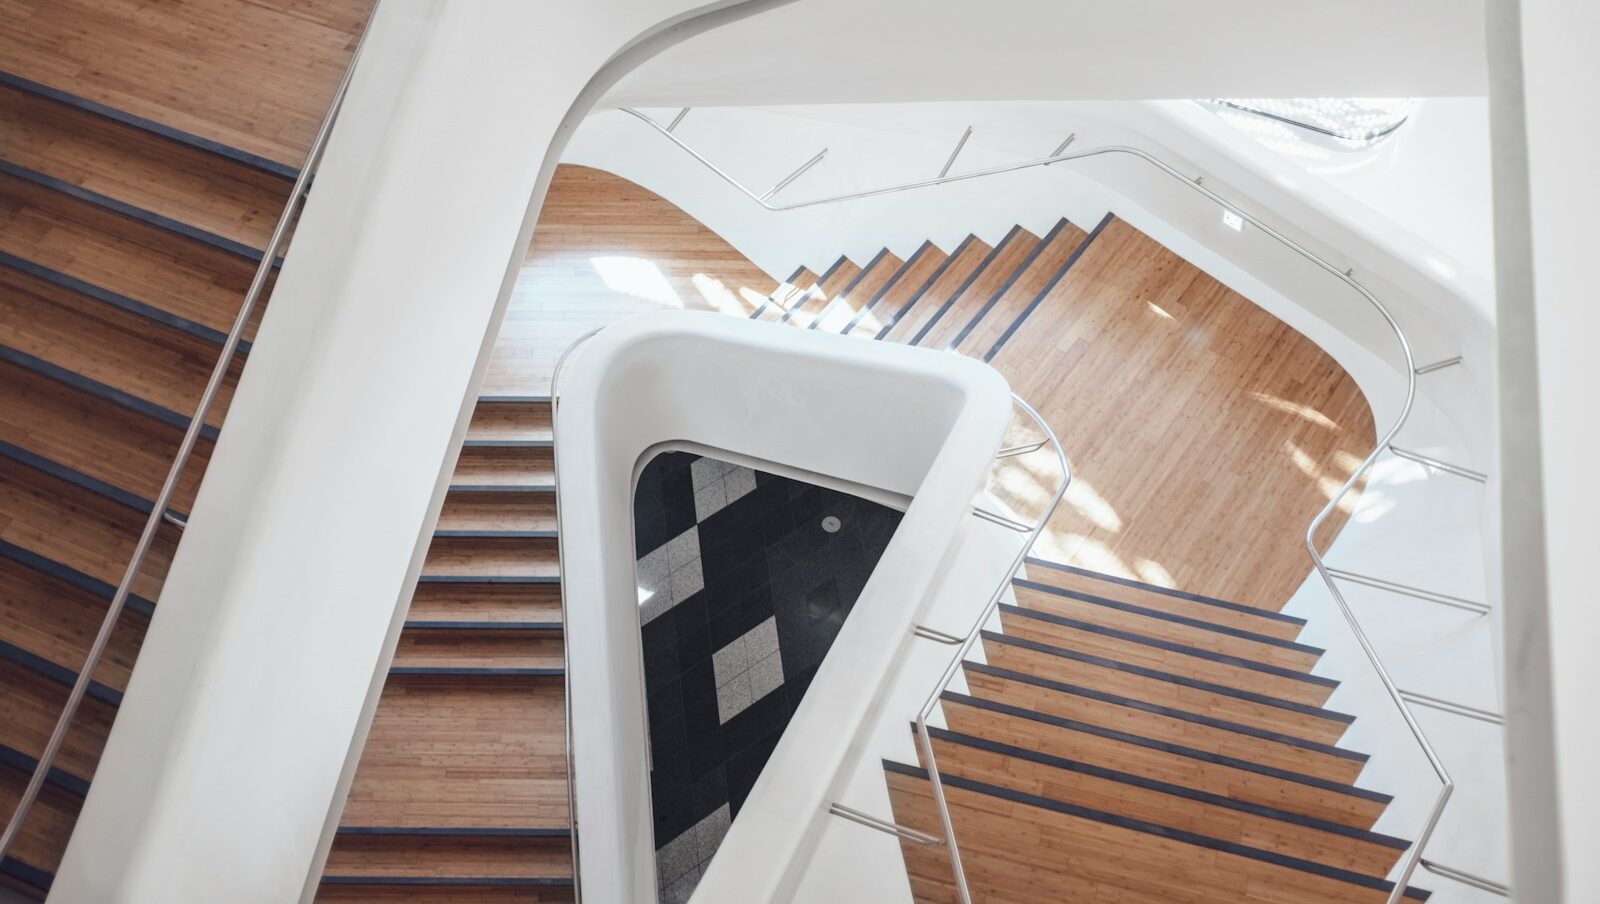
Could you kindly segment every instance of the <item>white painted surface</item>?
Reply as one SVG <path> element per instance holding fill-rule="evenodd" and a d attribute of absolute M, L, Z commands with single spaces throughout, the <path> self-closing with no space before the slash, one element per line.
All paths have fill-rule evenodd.
<path fill-rule="evenodd" d="M 624 105 L 675 104 L 711 105 L 989 100 L 1128 99 L 1210 96 L 1436 96 L 1484 93 L 1482 0 L 1357 0 L 1321 5 L 1254 0 L 1143 0 L 1137 4 L 1049 0 L 989 0 L 982 2 L 861 3 L 856 0 L 809 0 L 671 50 L 621 83 L 611 97 Z"/>
<path fill-rule="evenodd" d="M 1596 512 L 1600 510 L 1600 476 L 1592 452 L 1600 438 L 1595 419 L 1595 342 L 1600 333 L 1600 310 L 1594 302 L 1595 209 L 1600 208 L 1600 184 L 1592 154 L 1600 141 L 1600 59 L 1593 50 L 1600 41 L 1600 6 L 1556 0 L 1522 0 L 1522 61 L 1526 98 L 1526 141 L 1531 217 L 1522 227 L 1532 232 L 1531 304 L 1536 321 L 1538 398 L 1542 449 L 1511 438 L 1507 447 L 1534 454 L 1543 467 L 1544 564 L 1548 565 L 1548 663 L 1536 654 L 1543 645 L 1508 647 L 1508 684 L 1539 686 L 1544 671 L 1554 678 L 1555 738 L 1547 738 L 1538 719 L 1529 724 L 1510 763 L 1512 771 L 1549 770 L 1548 747 L 1553 742 L 1561 840 L 1530 832 L 1525 843 L 1534 848 L 1558 847 L 1567 903 L 1594 901 L 1600 882 L 1600 770 L 1600 719 L 1596 718 L 1595 690 L 1600 684 L 1600 608 L 1595 607 L 1594 576 Z M 1507 404 L 1529 404 L 1533 387 L 1519 382 Z M 1507 635 L 1514 641 L 1541 627 L 1536 619 Z M 1525 814 L 1523 825 L 1539 826 L 1551 813 Z M 1533 852 L 1527 863 L 1548 862 L 1542 850 Z M 1516 350 L 1531 356 L 1534 348 L 1519 345 Z M 1526 538 L 1507 536 L 1508 547 Z"/>
<path fill-rule="evenodd" d="M 895 672 L 913 644 L 911 632 L 950 566 L 949 556 L 1011 415 L 1010 391 L 995 371 L 973 360 L 905 347 L 877 348 L 847 338 L 705 313 L 667 312 L 635 317 L 606 329 L 574 355 L 562 377 L 556 427 L 566 613 L 581 870 L 586 898 L 611 902 L 651 902 L 656 895 L 632 514 L 635 473 L 663 442 L 689 440 L 708 448 L 913 497 L 902 521 L 694 895 L 697 902 L 789 901 L 829 819 L 825 813 L 850 778 L 846 769 L 872 731 Z M 898 869 L 897 858 L 876 868 Z"/>
<path fill-rule="evenodd" d="M 570 107 L 608 85 L 585 88 L 609 60 L 626 61 L 704 19 L 655 26 L 693 6 L 683 0 L 613 0 L 575 5 L 429 0 L 385 0 L 223 430 L 51 897 L 58 904 L 117 902 L 291 902 L 314 884 L 319 846 L 342 805 L 342 792 L 429 538 L 500 314 L 554 164 L 545 151 L 561 138 Z M 714 4 L 744 10 L 772 4 Z"/>

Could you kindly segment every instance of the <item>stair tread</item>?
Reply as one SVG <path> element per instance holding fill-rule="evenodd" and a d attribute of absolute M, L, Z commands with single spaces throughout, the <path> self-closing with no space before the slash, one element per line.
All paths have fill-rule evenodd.
<path fill-rule="evenodd" d="M 774 322 L 782 317 L 791 301 L 798 298 L 818 281 L 819 276 L 802 265 L 783 282 L 752 311 L 748 318 L 765 322 Z"/>
<path fill-rule="evenodd" d="M 989 257 L 994 249 L 974 235 L 969 235 L 912 294 L 899 308 L 892 311 L 875 338 L 895 342 L 909 342 L 936 317 L 950 298 L 960 290 Z"/>
<path fill-rule="evenodd" d="M 786 311 L 776 322 L 794 326 L 804 327 L 849 284 L 860 274 L 862 268 L 846 257 L 841 257 L 824 273 L 816 283 L 791 301 Z"/>
<path fill-rule="evenodd" d="M 909 343 L 922 347 L 944 349 L 992 294 L 1008 281 L 1039 245 L 1042 238 L 1019 226 L 1014 228 L 993 250 L 981 266 L 970 275 L 964 285 L 946 301 Z"/>
<path fill-rule="evenodd" d="M 885 248 L 881 251 L 846 285 L 805 326 L 809 329 L 820 329 L 830 332 L 838 332 L 855 317 L 857 312 L 866 308 L 889 283 L 904 265 L 904 261 Z"/>
<path fill-rule="evenodd" d="M 1086 232 L 1062 218 L 1041 240 L 1030 255 L 1020 262 L 1008 279 L 997 287 L 957 332 L 949 338 L 947 346 L 968 354 L 981 355 L 1037 294 L 1057 276 L 1087 238 Z"/>
<path fill-rule="evenodd" d="M 1307 620 L 1276 611 L 1237 603 L 1221 599 L 1095 571 L 1080 567 L 1048 560 L 1029 555 L 1025 560 L 1027 565 L 1041 567 L 1063 575 L 1071 575 L 1086 578 L 1092 581 L 1141 591 L 1248 615 L 1292 626 L 1297 629 L 1305 626 Z M 1048 582 L 1050 578 L 1037 578 L 1042 582 Z"/>

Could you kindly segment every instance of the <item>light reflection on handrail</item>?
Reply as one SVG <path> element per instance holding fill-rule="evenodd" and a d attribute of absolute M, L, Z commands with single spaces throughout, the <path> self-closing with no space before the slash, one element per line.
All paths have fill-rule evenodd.
<path fill-rule="evenodd" d="M 60 751 L 162 524 L 167 522 L 183 530 L 188 522 L 171 514 L 169 506 L 203 430 L 207 416 L 227 376 L 244 333 L 261 298 L 296 215 L 304 201 L 347 92 L 369 30 L 364 28 L 306 155 L 221 350 L 123 574 L 58 719 L 0 839 L 0 859 L 4 859 L 20 832 Z M 375 0 L 370 17 L 375 16 L 379 0 Z"/>
<path fill-rule="evenodd" d="M 1311 521 L 1305 532 L 1305 546 L 1314 567 L 1389 698 L 1442 786 L 1422 829 L 1409 850 L 1385 904 L 1398 904 L 1456 786 L 1452 777 L 1427 738 L 1342 593 L 1315 544 L 1315 534 L 1371 470 L 1409 418 L 1415 401 L 1418 369 L 1408 338 L 1390 310 L 1355 278 L 1352 268 L 1340 268 L 1205 186 L 1202 176 L 1191 177 L 1139 147 L 1110 145 L 1065 154 L 1060 146 L 1050 156 L 935 178 L 789 203 L 774 203 L 756 194 L 705 156 L 637 110 L 622 107 L 622 111 L 644 123 L 757 204 L 770 211 L 786 211 L 874 197 L 1070 161 L 1109 155 L 1128 155 L 1143 161 L 1260 231 L 1356 292 L 1379 314 L 1394 337 L 1402 355 L 1406 386 L 1403 404 L 1395 420 L 1366 457 Z M 952 840 L 952 865 L 963 904 L 969 904 L 970 897 Z M 1475 480 L 1478 473 L 1428 460 L 1429 464 Z M 936 773 L 929 771 L 940 800 L 942 795 Z M 947 835 L 950 831 L 947 812 L 941 812 Z"/>

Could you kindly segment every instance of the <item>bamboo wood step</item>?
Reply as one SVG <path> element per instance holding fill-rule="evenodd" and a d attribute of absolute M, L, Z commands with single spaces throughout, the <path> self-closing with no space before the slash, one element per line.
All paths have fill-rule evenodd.
<path fill-rule="evenodd" d="M 887 249 L 882 249 L 869 264 L 826 305 L 806 326 L 810 329 L 820 329 L 830 332 L 838 332 L 853 319 L 858 311 L 865 310 L 877 297 L 904 265 L 904 261 Z"/>
<path fill-rule="evenodd" d="M 61 668 L 76 671 L 81 669 L 91 643 L 104 618 L 109 600 L 8 558 L 0 557 L 0 638 Z M 100 665 L 95 672 L 95 680 L 117 691 L 124 690 L 149 620 L 147 616 L 125 607 Z"/>
<path fill-rule="evenodd" d="M 416 588 L 407 618 L 421 621 L 518 622 L 559 623 L 562 619 L 559 583 L 526 586 L 481 584 L 422 583 Z"/>
<path fill-rule="evenodd" d="M 1209 682 L 1246 689 L 1311 706 L 1322 706 L 1337 685 L 1335 681 L 1144 636 L 1136 632 L 1110 628 L 1003 604 L 1000 611 L 1004 633 L 1022 638 L 1102 656 L 1132 665 L 1165 671 Z"/>
<path fill-rule="evenodd" d="M 949 341 L 948 346 L 969 355 L 980 356 L 1036 297 L 1063 274 L 1087 238 L 1088 233 L 1062 218 L 1041 241 L 1029 258 L 1017 267 L 1007 282 L 994 291 L 978 310 Z"/>
<path fill-rule="evenodd" d="M 790 305 L 798 300 L 819 281 L 820 277 L 806 267 L 800 267 L 786 280 L 751 313 L 750 318 L 766 322 L 776 322 L 784 316 Z"/>
<path fill-rule="evenodd" d="M 914 345 L 938 349 L 946 348 L 992 296 L 1009 282 L 1040 245 L 1040 237 L 1019 226 L 1014 228 L 994 249 L 984 262 L 909 342 Z"/>
<path fill-rule="evenodd" d="M 554 486 L 553 450 L 547 447 L 543 448 L 476 446 L 468 444 L 461 449 L 452 479 L 452 486 L 494 486 L 499 487 L 530 486 Z"/>
<path fill-rule="evenodd" d="M 923 285 L 916 288 L 911 297 L 900 308 L 890 311 L 875 339 L 908 343 L 938 317 L 954 296 L 961 291 L 988 260 L 994 249 L 975 236 L 969 235 L 948 257 Z"/>
<path fill-rule="evenodd" d="M 459 623 L 445 627 L 449 622 L 424 622 L 408 620 L 397 646 L 393 662 L 395 668 L 506 669 L 559 669 L 563 667 L 563 645 L 558 622 L 553 628 L 547 625 L 531 626 L 527 623 Z"/>
<path fill-rule="evenodd" d="M 548 441 L 553 438 L 551 421 L 552 409 L 548 398 L 526 397 L 485 397 L 479 399 L 475 407 L 466 437 L 467 441 Z"/>
<path fill-rule="evenodd" d="M 504 492 L 483 493 L 465 492 L 447 494 L 437 527 L 440 531 L 499 530 L 553 531 L 555 527 L 555 498 L 553 493 L 537 491 L 524 493 Z"/>
<path fill-rule="evenodd" d="M 430 546 L 422 574 L 438 577 L 489 578 L 520 576 L 558 577 L 557 542 L 553 536 L 542 535 L 537 539 L 467 537 L 461 538 L 436 536 Z"/>
<path fill-rule="evenodd" d="M 264 248 L 289 192 L 291 180 L 71 105 L 7 84 L 0 84 L 0 158 L 89 190 L 212 233 L 259 251 Z"/>
<path fill-rule="evenodd" d="M 861 267 L 842 256 L 820 277 L 819 281 L 799 297 L 793 300 L 784 314 L 777 322 L 804 328 L 816 316 L 861 273 Z"/>
<path fill-rule="evenodd" d="M 565 775 L 563 685 L 559 679 L 532 677 L 487 680 L 472 677 L 392 674 L 385 685 L 341 820 L 343 826 L 398 828 L 567 828 L 567 791 Z"/>
<path fill-rule="evenodd" d="M 1154 824 L 1306 860 L 1383 879 L 1410 844 L 1401 839 L 1198 791 L 1176 784 L 1153 781 L 1125 772 L 1082 764 L 1071 760 L 942 729 L 929 728 L 941 775 L 955 775 Z"/>
<path fill-rule="evenodd" d="M 59 866 L 82 803 L 82 798 L 48 782 L 41 791 L 5 861 L 0 863 L 0 876 L 9 878 L 8 886 L 40 900 Z M 30 777 L 31 766 L 20 768 L 15 762 L 0 763 L 0 812 L 12 814 Z"/>
<path fill-rule="evenodd" d="M 70 688 L 27 667 L 0 657 L 0 746 L 32 758 L 40 756 L 58 720 Z M 115 708 L 92 695 L 85 698 L 54 764 L 55 768 L 76 780 L 79 790 L 87 791 L 87 782 L 91 780 L 115 715 Z"/>
<path fill-rule="evenodd" d="M 1207 753 L 1198 750 L 1089 725 L 948 691 L 941 702 L 950 730 L 1106 768 L 1115 768 L 1148 778 L 1361 829 L 1370 829 L 1392 798 L 1387 795 L 1341 783 Z"/>
<path fill-rule="evenodd" d="M 1355 719 L 1346 714 L 1157 669 L 1141 667 L 1057 645 L 1045 644 L 995 632 L 983 633 L 985 658 L 992 666 L 1212 717 L 1325 745 L 1335 745 Z"/>
<path fill-rule="evenodd" d="M 323 873 L 320 901 L 336 887 L 342 892 L 363 889 L 372 894 L 400 889 L 454 890 L 456 894 L 466 895 L 493 888 L 513 888 L 557 896 L 548 900 L 571 900 L 571 838 L 565 830 L 477 830 L 423 829 L 413 831 L 350 827 L 338 830 Z"/>
<path fill-rule="evenodd" d="M 874 297 L 858 309 L 848 322 L 838 331 L 845 335 L 872 338 L 890 326 L 894 317 L 912 302 L 919 293 L 926 288 L 948 259 L 947 255 L 930 241 L 924 243 Z"/>
<path fill-rule="evenodd" d="M 1154 639 L 1175 643 L 1278 668 L 1307 673 L 1313 669 L 1324 651 L 1318 648 L 1240 629 L 1217 625 L 1207 621 L 1121 601 L 1113 598 L 1060 589 L 1016 578 L 1012 584 L 1017 606 L 1090 624 L 1132 632 Z"/>
<path fill-rule="evenodd" d="M 1147 738 L 1344 783 L 1354 783 L 1369 759 L 1366 755 L 1331 746 L 1314 744 L 1292 736 L 1275 734 L 1203 715 L 980 664 L 968 662 L 964 668 L 969 691 L 974 696 L 1070 720 L 1137 734 Z"/>
<path fill-rule="evenodd" d="M 0 250 L 15 256 L 221 332 L 229 330 L 255 271 L 255 264 L 239 256 L 7 174 L 0 174 Z M 245 337 L 250 339 L 260 315 L 259 309 Z"/>
<path fill-rule="evenodd" d="M 1289 641 L 1296 640 L 1305 624 L 1304 620 L 1269 610 L 1256 608 L 1091 571 L 1030 556 L 1026 561 L 1029 581 L 1068 591 L 1114 599 L 1146 608 Z"/>
<path fill-rule="evenodd" d="M 1019 902 L 1094 901 L 1109 904 L 1212 904 L 1223 901 L 1251 904 L 1329 904 L 1333 902 L 1382 903 L 1391 887 L 1388 882 L 1252 848 L 961 778 L 947 779 L 946 790 L 974 899 Z M 885 762 L 896 822 L 924 832 L 940 831 L 925 773 L 916 767 Z M 949 901 L 953 883 L 943 849 L 902 845 L 917 901 Z M 1406 898 L 1426 901 L 1428 892 L 1408 887 Z M 1055 856 L 1036 858 L 1038 850 L 1050 850 Z M 1019 834 L 1031 843 L 1018 844 Z"/>

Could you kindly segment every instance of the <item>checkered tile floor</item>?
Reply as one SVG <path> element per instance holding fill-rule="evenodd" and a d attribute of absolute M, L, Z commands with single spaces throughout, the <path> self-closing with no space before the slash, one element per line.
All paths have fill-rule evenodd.
<path fill-rule="evenodd" d="M 900 512 L 850 495 L 688 453 L 672 452 L 655 457 L 642 471 L 635 496 L 636 551 L 653 768 L 651 781 L 660 901 L 686 902 L 745 800 L 899 522 Z"/>

